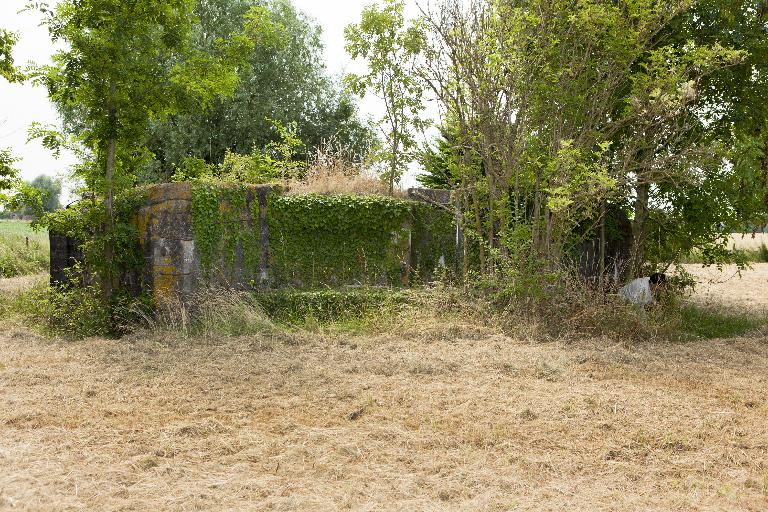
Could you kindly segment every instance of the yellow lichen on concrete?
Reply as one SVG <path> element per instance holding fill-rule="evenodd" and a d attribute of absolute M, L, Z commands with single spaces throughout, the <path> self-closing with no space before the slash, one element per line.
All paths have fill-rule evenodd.
<path fill-rule="evenodd" d="M 164 302 L 176 296 L 177 292 L 178 275 L 162 274 L 155 273 L 153 276 L 153 296 L 157 302 Z"/>

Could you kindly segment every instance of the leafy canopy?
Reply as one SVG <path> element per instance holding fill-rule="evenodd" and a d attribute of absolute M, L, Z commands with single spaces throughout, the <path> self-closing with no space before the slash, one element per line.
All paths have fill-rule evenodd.
<path fill-rule="evenodd" d="M 387 0 L 382 6 L 370 5 L 363 10 L 360 23 L 348 26 L 345 31 L 346 49 L 353 59 L 362 58 L 367 62 L 368 72 L 361 75 L 351 74 L 346 77 L 346 82 L 353 92 L 362 96 L 369 92 L 384 100 L 386 111 L 381 121 L 382 131 L 387 143 L 377 151 L 379 160 L 387 164 L 386 174 L 391 195 L 395 184 L 399 181 L 409 162 L 413 160 L 413 152 L 416 148 L 415 132 L 427 126 L 421 117 L 423 93 L 423 85 L 414 72 L 418 57 L 426 45 L 422 24 L 407 24 L 404 15 L 404 2 L 399 0 Z"/>
<path fill-rule="evenodd" d="M 361 121 L 352 97 L 327 76 L 323 63 L 323 48 L 320 29 L 287 0 L 198 0 L 194 9 L 197 19 L 192 28 L 192 47 L 203 54 L 215 55 L 219 45 L 241 31 L 248 12 L 257 5 L 267 14 L 274 27 L 274 38 L 257 40 L 246 54 L 242 65 L 238 67 L 239 84 L 231 95 L 215 99 L 208 109 L 188 109 L 152 123 L 147 144 L 157 158 L 145 180 L 150 181 L 167 180 L 188 156 L 215 165 L 222 163 L 229 153 L 244 155 L 278 141 L 281 135 L 273 128 L 273 120 L 285 127 L 295 123 L 297 137 L 304 141 L 304 147 L 296 153 L 296 159 L 305 160 L 313 149 L 331 140 L 347 148 L 360 159 L 365 158 L 373 135 L 367 125 Z"/>

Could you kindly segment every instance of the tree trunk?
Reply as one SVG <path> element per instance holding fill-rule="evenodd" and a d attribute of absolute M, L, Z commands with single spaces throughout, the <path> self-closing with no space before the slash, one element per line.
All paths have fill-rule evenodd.
<path fill-rule="evenodd" d="M 768 138 L 766 138 L 764 145 L 764 151 L 761 164 L 762 170 L 763 201 L 765 206 L 768 207 Z"/>
<path fill-rule="evenodd" d="M 601 290 L 604 290 L 606 265 L 606 247 L 607 243 L 606 222 L 606 215 L 607 215 L 605 202 L 602 201 L 600 215 L 600 229 L 599 252 L 599 272 L 598 283 Z"/>
<path fill-rule="evenodd" d="M 489 194 L 488 203 L 489 207 L 488 218 L 488 241 L 490 249 L 492 252 L 497 247 L 496 240 L 496 217 L 495 213 L 496 201 L 496 187 L 492 172 L 488 172 Z M 488 267 L 487 271 L 489 275 L 493 275 L 495 272 L 495 264 L 493 254 L 491 251 L 490 257 L 487 259 Z"/>
<path fill-rule="evenodd" d="M 486 272 L 486 266 L 485 249 L 484 245 L 482 224 L 479 201 L 476 188 L 473 185 L 472 190 L 472 199 L 475 221 L 475 229 L 479 238 L 478 242 L 479 248 L 479 256 L 481 272 Z"/>
<path fill-rule="evenodd" d="M 536 172 L 533 210 L 532 217 L 532 239 L 533 251 L 538 258 L 542 254 L 541 231 L 541 215 L 542 205 L 541 182 L 541 173 L 537 168 Z"/>
<path fill-rule="evenodd" d="M 649 206 L 650 184 L 638 180 L 636 188 L 636 196 L 634 211 L 634 219 L 632 227 L 633 235 L 633 239 L 630 270 L 633 277 L 640 277 L 645 260 L 645 251 L 646 225 L 648 217 Z"/>
<path fill-rule="evenodd" d="M 112 237 L 115 228 L 114 215 L 114 176 L 116 148 L 117 114 L 115 104 L 116 86 L 113 80 L 110 85 L 109 112 L 109 121 L 112 134 L 108 141 L 106 158 L 105 179 L 107 189 L 105 203 L 107 216 L 105 230 L 104 259 L 105 271 L 102 280 L 102 291 L 106 300 L 112 299 L 114 291 L 114 261 L 115 251 Z"/>
<path fill-rule="evenodd" d="M 395 139 L 392 146 L 392 153 L 390 162 L 389 183 L 389 195 L 392 196 L 394 195 L 394 185 L 395 175 L 397 168 L 398 147 L 399 145 Z"/>

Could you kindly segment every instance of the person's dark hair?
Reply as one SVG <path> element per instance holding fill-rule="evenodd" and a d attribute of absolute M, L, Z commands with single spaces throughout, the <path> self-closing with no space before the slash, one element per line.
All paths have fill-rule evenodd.
<path fill-rule="evenodd" d="M 666 280 L 666 275 L 662 273 L 656 273 L 650 276 L 650 283 L 656 285 L 661 284 L 665 284 L 667 279 Z"/>

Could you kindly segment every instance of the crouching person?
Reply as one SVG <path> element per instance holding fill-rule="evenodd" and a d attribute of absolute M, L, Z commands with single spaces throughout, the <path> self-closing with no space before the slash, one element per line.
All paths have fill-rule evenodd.
<path fill-rule="evenodd" d="M 666 275 L 662 273 L 655 273 L 649 277 L 645 277 L 632 280 L 619 290 L 619 294 L 625 302 L 644 306 L 656 304 L 659 296 L 666 286 Z"/>

